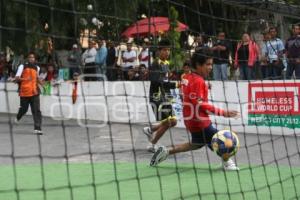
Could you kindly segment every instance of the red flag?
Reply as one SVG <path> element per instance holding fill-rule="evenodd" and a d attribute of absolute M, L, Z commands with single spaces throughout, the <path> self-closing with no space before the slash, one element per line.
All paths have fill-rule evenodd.
<path fill-rule="evenodd" d="M 75 81 L 73 85 L 72 96 L 72 103 L 75 104 L 77 99 L 77 81 Z"/>

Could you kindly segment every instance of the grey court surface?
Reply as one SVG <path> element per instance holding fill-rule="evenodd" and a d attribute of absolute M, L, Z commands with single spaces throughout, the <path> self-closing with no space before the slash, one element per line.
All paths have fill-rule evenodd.
<path fill-rule="evenodd" d="M 122 161 L 134 162 L 136 157 L 137 162 L 148 164 L 152 155 L 145 149 L 148 143 L 146 138 L 142 131 L 144 124 L 117 124 L 113 123 L 102 127 L 97 127 L 89 128 L 80 126 L 76 120 L 57 120 L 43 117 L 43 127 L 44 135 L 38 136 L 33 133 L 32 116 L 25 116 L 17 126 L 13 121 L 15 115 L 0 114 L 0 164 L 5 165 L 12 163 L 12 153 L 14 154 L 16 163 L 39 163 L 39 155 L 41 155 L 46 163 L 64 163 L 68 158 L 69 162 L 80 163 L 89 163 L 93 158 L 93 162 L 113 162 L 113 154 L 117 161 Z M 300 166 L 300 137 L 275 135 L 271 137 L 270 135 L 259 135 L 251 133 L 238 133 L 241 146 L 236 158 L 238 164 L 255 165 L 260 165 L 264 163 L 270 165 Z M 219 164 L 220 160 L 212 151 L 204 149 L 194 151 L 193 153 L 189 152 L 177 154 L 176 157 L 172 156 L 165 162 L 175 162 L 192 163 L 192 156 L 196 164 L 200 163 L 204 164 L 210 162 Z M 182 143 L 188 141 L 188 135 L 185 129 L 174 128 L 165 134 L 159 144 L 168 145 Z M 90 125 L 97 125 L 97 122 L 86 122 Z"/>

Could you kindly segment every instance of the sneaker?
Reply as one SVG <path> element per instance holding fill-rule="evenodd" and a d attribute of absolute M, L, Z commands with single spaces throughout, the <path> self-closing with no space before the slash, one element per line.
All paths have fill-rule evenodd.
<path fill-rule="evenodd" d="M 156 144 L 149 143 L 147 147 L 147 151 L 153 153 L 154 153 L 158 150 L 159 146 Z"/>
<path fill-rule="evenodd" d="M 20 122 L 21 121 L 17 119 L 17 116 L 14 120 L 15 125 L 16 124 L 19 124 Z"/>
<path fill-rule="evenodd" d="M 227 160 L 229 161 L 223 161 L 223 167 L 225 171 L 238 171 L 239 169 L 236 165 L 234 161 L 231 159 Z"/>
<path fill-rule="evenodd" d="M 43 132 L 41 130 L 36 129 L 35 128 L 34 133 L 38 135 L 43 135 Z"/>
<path fill-rule="evenodd" d="M 163 146 L 160 146 L 154 154 L 152 158 L 151 157 L 150 166 L 155 166 L 159 164 L 161 162 L 165 160 L 166 160 L 167 156 L 168 158 L 168 153 L 169 153 L 167 148 Z"/>
<path fill-rule="evenodd" d="M 147 136 L 149 143 L 151 141 L 153 136 L 153 132 L 152 132 L 150 127 L 144 127 L 143 129 L 143 133 Z"/>

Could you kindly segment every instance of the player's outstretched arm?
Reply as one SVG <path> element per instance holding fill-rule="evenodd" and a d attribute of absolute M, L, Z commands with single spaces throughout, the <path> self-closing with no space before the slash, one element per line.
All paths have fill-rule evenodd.
<path fill-rule="evenodd" d="M 230 118 L 234 117 L 238 117 L 239 116 L 239 112 L 235 110 L 224 110 L 224 115 L 223 113 L 224 117 Z"/>

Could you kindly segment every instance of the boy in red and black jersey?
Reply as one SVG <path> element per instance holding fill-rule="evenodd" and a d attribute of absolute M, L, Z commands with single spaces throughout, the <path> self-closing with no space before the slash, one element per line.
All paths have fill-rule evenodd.
<path fill-rule="evenodd" d="M 220 116 L 229 117 L 236 117 L 239 112 L 232 110 L 224 110 L 216 107 L 208 102 L 208 86 L 205 81 L 205 80 L 209 75 L 212 69 L 213 60 L 209 55 L 201 51 L 197 51 L 192 58 L 192 64 L 193 72 L 186 75 L 182 81 L 183 107 L 183 116 L 185 125 L 191 134 L 192 141 L 187 143 L 179 144 L 169 148 L 163 147 L 159 147 L 151 159 L 150 165 L 154 166 L 166 159 L 168 155 L 171 155 L 176 153 L 189 151 L 198 149 L 206 145 L 211 149 L 211 141 L 214 134 L 218 132 L 218 130 L 212 126 L 209 114 L 210 113 Z M 223 161 L 224 169 L 227 170 L 239 170 L 232 159 Z"/>

